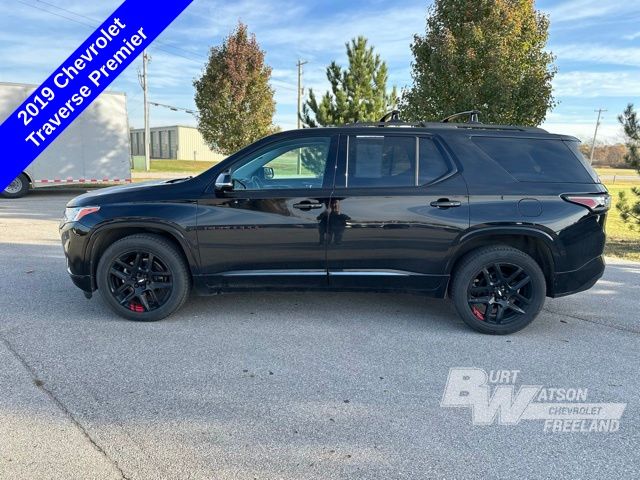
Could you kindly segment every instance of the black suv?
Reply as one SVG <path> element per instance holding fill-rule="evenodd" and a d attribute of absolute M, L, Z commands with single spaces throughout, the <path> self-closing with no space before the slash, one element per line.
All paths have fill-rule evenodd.
<path fill-rule="evenodd" d="M 604 225 L 611 198 L 579 151 L 577 139 L 527 127 L 478 124 L 473 112 L 467 122 L 403 123 L 395 119 L 368 124 L 288 131 L 269 136 L 239 151 L 197 177 L 103 189 L 74 198 L 68 204 L 60 229 L 71 279 L 89 297 L 97 288 L 113 311 L 131 320 L 152 321 L 162 319 L 180 308 L 192 290 L 200 294 L 253 290 L 338 290 L 416 292 L 436 297 L 450 296 L 465 324 L 484 333 L 507 334 L 527 326 L 540 312 L 546 296 L 557 297 L 589 289 L 603 273 Z"/>

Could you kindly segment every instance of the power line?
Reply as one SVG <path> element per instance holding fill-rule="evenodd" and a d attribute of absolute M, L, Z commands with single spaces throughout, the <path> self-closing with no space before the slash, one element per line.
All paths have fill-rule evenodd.
<path fill-rule="evenodd" d="M 79 24 L 90 27 L 95 29 L 96 27 L 87 23 L 79 21 L 79 20 L 72 18 L 44 9 L 42 9 L 32 4 L 25 2 L 21 0 L 16 0 L 16 2 L 30 7 L 42 12 L 48 13 L 55 16 L 66 19 Z"/>
<path fill-rule="evenodd" d="M 149 104 L 154 106 L 163 107 L 169 109 L 173 111 L 183 111 L 187 113 L 191 114 L 195 116 L 197 115 L 197 111 L 196 110 L 179 107 L 174 106 L 150 101 Z"/>
<path fill-rule="evenodd" d="M 54 4 L 43 0 L 36 0 L 38 2 L 54 8 L 91 21 L 97 23 L 98 21 L 97 19 L 75 12 L 71 10 Z M 172 48 L 174 49 L 204 60 L 207 58 L 200 55 L 179 47 L 170 44 L 164 41 L 159 40 L 155 40 L 155 43 L 163 45 L 168 48 Z"/>
<path fill-rule="evenodd" d="M 50 3 L 42 0 L 37 0 L 38 2 L 75 16 L 95 22 L 96 23 L 92 24 L 51 11 L 21 0 L 15 0 L 19 3 L 30 7 L 42 12 L 59 17 L 90 28 L 95 29 L 97 28 L 97 20 L 82 14 L 77 13 L 70 10 Z M 177 56 L 201 65 L 207 58 L 202 56 L 181 48 L 169 44 L 160 40 L 155 40 L 152 48 L 162 51 L 171 55 Z M 170 48 L 181 51 L 194 56 L 192 57 L 188 57 L 172 51 L 166 50 L 166 48 Z M 156 44 L 164 45 L 165 48 L 161 48 Z M 200 60 L 193 58 L 197 56 Z"/>
<path fill-rule="evenodd" d="M 48 14 L 71 21 L 78 24 L 91 28 L 95 30 L 97 27 L 98 20 L 88 16 L 54 4 L 44 0 L 34 0 L 39 3 L 55 9 L 83 19 L 88 20 L 93 23 L 89 23 L 46 9 L 42 8 L 22 0 L 15 0 L 19 3 Z M 156 39 L 151 47 L 156 50 L 196 63 L 202 66 L 204 62 L 209 59 L 206 57 Z M 296 90 L 300 93 L 300 85 L 297 90 L 295 87 L 285 84 L 284 82 L 271 80 L 275 87 L 293 91 Z M 191 57 L 172 51 L 166 49 L 168 48 L 173 49 L 193 56 Z M 308 63 L 303 61 L 302 65 Z M 164 45 L 164 48 L 157 45 Z"/>

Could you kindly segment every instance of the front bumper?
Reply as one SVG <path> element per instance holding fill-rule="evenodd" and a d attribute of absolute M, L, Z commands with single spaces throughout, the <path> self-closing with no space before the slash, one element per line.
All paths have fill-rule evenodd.
<path fill-rule="evenodd" d="M 82 290 L 91 293 L 94 289 L 89 264 L 85 259 L 86 247 L 89 236 L 89 228 L 77 222 L 62 222 L 59 229 L 61 237 L 62 244 L 67 264 L 67 270 L 73 283 Z"/>
<path fill-rule="evenodd" d="M 601 255 L 588 262 L 580 268 L 572 271 L 562 272 L 556 272 L 553 278 L 552 288 L 549 293 L 549 297 L 560 297 L 580 292 L 590 288 L 602 277 L 605 267 L 604 257 Z"/>
<path fill-rule="evenodd" d="M 68 269 L 67 269 L 70 277 L 73 283 L 79 288 L 85 292 L 90 293 L 93 291 L 92 285 L 92 280 L 90 275 L 80 275 L 74 274 Z"/>

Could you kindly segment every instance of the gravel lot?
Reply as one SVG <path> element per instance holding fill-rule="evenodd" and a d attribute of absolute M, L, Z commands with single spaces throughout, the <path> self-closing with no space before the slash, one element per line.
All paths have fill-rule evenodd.
<path fill-rule="evenodd" d="M 66 201 L 78 192 L 37 192 L 21 200 L 0 200 L 0 477 L 9 479 L 78 478 L 176 479 L 181 478 L 248 479 L 595 478 L 640 479 L 639 343 L 640 325 L 640 264 L 610 261 L 604 278 L 590 291 L 564 299 L 548 300 L 542 315 L 528 329 L 508 337 L 483 336 L 466 329 L 447 302 L 406 295 L 350 294 L 243 294 L 193 299 L 177 315 L 156 324 L 137 324 L 113 316 L 98 296 L 88 301 L 68 278 L 56 227 Z M 612 433 L 544 433 L 543 422 L 524 420 L 517 425 L 473 426 L 469 409 L 439 407 L 450 367 L 520 370 L 518 383 L 588 389 L 589 402 L 627 402 L 619 431 Z"/>

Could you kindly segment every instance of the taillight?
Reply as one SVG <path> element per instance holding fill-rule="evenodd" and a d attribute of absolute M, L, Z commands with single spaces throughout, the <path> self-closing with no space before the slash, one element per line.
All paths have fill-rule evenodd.
<path fill-rule="evenodd" d="M 610 208 L 611 198 L 609 194 L 587 195 L 577 195 L 567 194 L 562 196 L 562 198 L 567 201 L 573 203 L 583 206 L 594 212 L 602 212 L 606 211 Z"/>

